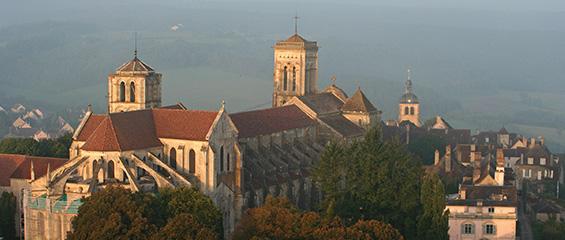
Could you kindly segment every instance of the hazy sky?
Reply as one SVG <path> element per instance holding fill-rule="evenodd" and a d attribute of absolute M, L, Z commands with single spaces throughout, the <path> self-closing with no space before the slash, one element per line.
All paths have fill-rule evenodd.
<path fill-rule="evenodd" d="M 412 66 L 416 93 L 422 101 L 422 110 L 426 118 L 441 114 L 457 126 L 472 128 L 497 128 L 504 124 L 517 131 L 545 131 L 551 134 L 565 127 L 565 69 L 565 1 L 497 0 L 454 1 L 450 0 L 341 1 L 333 0 L 299 1 L 243 0 L 204 1 L 104 0 L 91 1 L 59 0 L 55 1 L 28 0 L 24 1 L 5 1 L 0 9 L 0 86 L 0 94 L 22 97 L 64 106 L 94 104 L 96 109 L 105 110 L 106 75 L 131 57 L 133 45 L 132 32 L 139 32 L 140 56 L 164 75 L 164 100 L 166 104 L 182 101 L 193 108 L 216 109 L 223 98 L 232 112 L 269 105 L 272 89 L 272 46 L 276 40 L 288 37 L 293 32 L 292 16 L 298 12 L 300 33 L 308 39 L 318 41 L 320 68 L 319 88 L 326 86 L 331 75 L 337 75 L 339 84 L 350 94 L 359 84 L 378 108 L 383 110 L 385 118 L 395 118 L 396 104 L 401 93 L 407 67 Z M 171 26 L 182 24 L 177 32 L 170 31 Z M 565 141 L 565 137 L 560 134 L 553 137 Z"/>

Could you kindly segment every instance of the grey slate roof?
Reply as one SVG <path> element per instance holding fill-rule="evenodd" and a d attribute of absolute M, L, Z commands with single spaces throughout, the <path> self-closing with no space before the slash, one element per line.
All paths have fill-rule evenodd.
<path fill-rule="evenodd" d="M 325 93 L 311 94 L 312 95 L 299 96 L 298 98 L 311 109 L 319 115 L 323 115 L 331 113 L 339 112 L 340 108 L 342 107 L 344 103 L 332 93 L 324 92 Z"/>
<path fill-rule="evenodd" d="M 354 95 L 345 102 L 341 109 L 344 111 L 357 112 L 373 112 L 377 111 L 377 109 L 367 98 L 360 88 L 358 88 Z"/>

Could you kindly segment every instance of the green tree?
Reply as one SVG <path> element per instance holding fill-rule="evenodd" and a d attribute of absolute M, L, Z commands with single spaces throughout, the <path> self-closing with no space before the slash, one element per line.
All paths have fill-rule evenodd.
<path fill-rule="evenodd" d="M 15 154 L 19 154 L 33 156 L 54 157 L 65 158 L 69 158 L 69 148 L 71 144 L 72 140 L 72 136 L 69 134 L 63 136 L 56 139 L 43 140 L 39 141 L 29 138 L 22 139 L 20 138 L 11 138 L 3 139 L 0 143 L 0 153 Z"/>
<path fill-rule="evenodd" d="M 91 239 L 146 239 L 158 230 L 157 219 L 154 214 L 162 210 L 152 208 L 156 200 L 153 196 L 140 193 L 132 193 L 128 190 L 121 188 L 110 186 L 103 190 L 95 193 L 91 196 L 84 199 L 84 203 L 79 208 L 79 214 L 72 220 L 73 230 L 67 237 L 69 240 L 78 239 L 86 240 Z"/>
<path fill-rule="evenodd" d="M 445 154 L 446 141 L 441 137 L 429 134 L 425 134 L 425 135 L 413 138 L 407 146 L 407 150 L 413 154 L 421 160 L 423 165 L 430 165 L 434 164 L 434 160 L 435 150 L 439 150 L 441 156 Z"/>
<path fill-rule="evenodd" d="M 343 220 L 338 217 L 323 220 L 317 212 L 301 212 L 285 198 L 273 198 L 269 196 L 262 207 L 250 209 L 246 213 L 238 226 L 234 235 L 234 239 L 306 239 L 319 240 L 333 239 L 337 240 L 344 239 L 366 239 L 391 240 L 404 239 L 399 231 L 388 224 L 374 220 L 365 221 L 361 220 L 350 226 L 345 225 Z"/>
<path fill-rule="evenodd" d="M 421 190 L 421 194 L 420 199 L 422 207 L 422 213 L 418 219 L 418 238 L 424 240 L 449 240 L 448 231 L 449 228 L 448 223 L 448 213 L 445 209 L 445 194 L 444 187 L 439 177 L 434 173 L 424 175 Z"/>
<path fill-rule="evenodd" d="M 15 239 L 16 230 L 15 228 L 16 220 L 15 222 L 16 208 L 16 197 L 12 193 L 6 192 L 2 192 L 0 199 L 0 237 L 3 237 L 3 239 Z"/>
<path fill-rule="evenodd" d="M 347 225 L 353 224 L 361 219 L 368 219 L 381 220 L 391 224 L 409 239 L 416 238 L 416 220 L 420 210 L 419 192 L 422 172 L 420 163 L 412 158 L 402 145 L 396 141 L 388 142 L 383 142 L 378 128 L 371 128 L 363 140 L 349 145 L 337 146 L 330 144 L 322 156 L 314 171 L 314 179 L 319 184 L 324 196 L 322 204 L 323 210 L 327 213 L 334 214 L 344 220 Z"/>
<path fill-rule="evenodd" d="M 217 233 L 213 230 L 204 225 L 200 224 L 191 214 L 183 213 L 176 216 L 169 220 L 165 226 L 152 236 L 152 239 L 158 240 L 162 239 L 175 240 L 202 240 L 217 239 Z"/>
<path fill-rule="evenodd" d="M 211 200 L 196 189 L 183 188 L 175 189 L 164 189 L 158 194 L 138 192 L 134 193 L 119 187 L 109 186 L 103 190 L 95 193 L 85 199 L 83 204 L 79 208 L 79 214 L 72 220 L 73 231 L 66 237 L 71 240 L 76 239 L 215 239 L 222 235 L 221 228 L 222 221 L 220 212 L 213 204 Z"/>
<path fill-rule="evenodd" d="M 183 188 L 170 189 L 166 188 L 160 191 L 159 198 L 166 210 L 168 218 L 183 214 L 190 214 L 201 224 L 217 233 L 223 233 L 222 216 L 221 212 L 214 204 L 210 198 L 206 197 L 196 188 Z"/>

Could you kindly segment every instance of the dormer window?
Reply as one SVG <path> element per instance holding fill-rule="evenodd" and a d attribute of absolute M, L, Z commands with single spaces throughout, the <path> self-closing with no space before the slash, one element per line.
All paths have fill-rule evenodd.
<path fill-rule="evenodd" d="M 540 158 L 540 165 L 546 165 L 546 158 Z"/>

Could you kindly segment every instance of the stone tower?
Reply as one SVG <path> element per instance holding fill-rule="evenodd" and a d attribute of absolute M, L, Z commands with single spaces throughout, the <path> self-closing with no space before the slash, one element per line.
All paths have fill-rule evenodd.
<path fill-rule="evenodd" d="M 273 78 L 274 88 L 272 105 L 275 107 L 283 105 L 294 96 L 300 96 L 317 93 L 318 65 L 318 49 L 317 42 L 305 40 L 302 36 L 299 35 L 295 28 L 295 34 L 285 40 L 279 41 L 273 46 L 274 50 L 274 69 Z"/>
<path fill-rule="evenodd" d="M 137 57 L 137 50 L 133 59 L 120 66 L 116 71 L 108 76 L 108 113 L 130 111 L 159 107 L 161 106 L 161 82 L 162 74 L 155 72 L 153 68 L 146 64 Z"/>
<path fill-rule="evenodd" d="M 411 77 L 411 73 L 410 69 L 407 70 L 408 75 L 407 79 L 405 83 L 405 92 L 402 96 L 399 103 L 399 115 L 398 122 L 401 123 L 404 121 L 409 121 L 415 125 L 415 126 L 419 127 L 421 126 L 420 119 L 420 112 L 419 105 L 420 107 L 419 101 L 417 97 L 413 92 Z"/>

